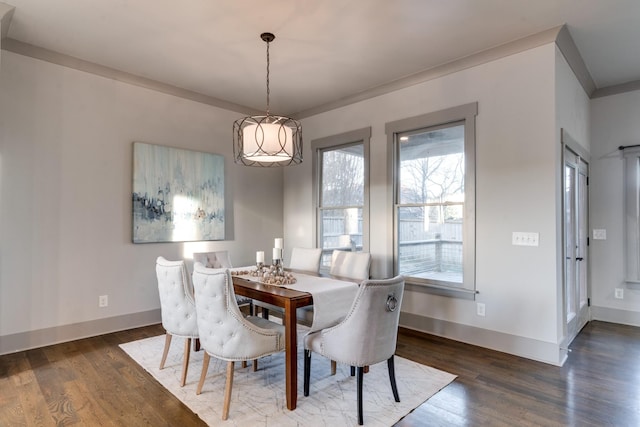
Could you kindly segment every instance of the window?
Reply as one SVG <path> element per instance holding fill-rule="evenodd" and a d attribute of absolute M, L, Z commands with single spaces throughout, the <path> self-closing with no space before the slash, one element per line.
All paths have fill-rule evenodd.
<path fill-rule="evenodd" d="M 386 126 L 390 143 L 393 165 L 390 186 L 393 190 L 394 210 L 394 274 L 404 274 L 408 283 L 426 290 L 447 295 L 473 298 L 475 291 L 475 117 L 478 105 L 474 103 L 421 116 L 390 123 Z"/>
<path fill-rule="evenodd" d="M 640 283 L 640 250 L 639 246 L 640 238 L 640 147 L 624 147 L 625 171 L 625 219 L 625 278 L 627 283 Z"/>
<path fill-rule="evenodd" d="M 368 168 L 370 128 L 363 129 L 312 141 L 315 197 L 317 247 L 322 248 L 321 269 L 329 268 L 333 250 L 358 251 L 369 251 L 368 232 L 369 206 L 368 183 Z"/>

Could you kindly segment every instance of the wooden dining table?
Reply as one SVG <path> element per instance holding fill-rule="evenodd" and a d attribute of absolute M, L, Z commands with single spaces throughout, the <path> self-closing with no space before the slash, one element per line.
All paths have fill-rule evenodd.
<path fill-rule="evenodd" d="M 284 308 L 285 344 L 285 364 L 286 400 L 288 410 L 295 410 L 297 403 L 297 323 L 296 312 L 297 308 L 312 305 L 313 301 L 311 293 L 265 284 L 234 275 L 233 279 L 234 291 L 236 295 L 244 296 Z"/>

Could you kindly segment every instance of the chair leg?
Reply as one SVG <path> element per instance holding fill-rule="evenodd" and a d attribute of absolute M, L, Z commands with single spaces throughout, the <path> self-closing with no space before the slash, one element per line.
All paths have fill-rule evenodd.
<path fill-rule="evenodd" d="M 391 384 L 393 394 L 396 402 L 400 402 L 400 400 L 397 388 L 395 376 L 394 361 L 394 356 L 392 355 L 387 361 L 389 376 Z"/>
<path fill-rule="evenodd" d="M 354 366 L 351 366 L 350 369 L 350 376 L 354 376 L 356 375 L 356 371 Z"/>
<path fill-rule="evenodd" d="M 252 363 L 253 368 L 253 372 L 256 372 L 258 369 L 258 359 L 254 359 Z"/>
<path fill-rule="evenodd" d="M 254 314 L 254 308 L 253 301 L 252 299 L 249 303 L 249 315 L 253 316 Z"/>
<path fill-rule="evenodd" d="M 363 384 L 364 371 L 363 367 L 357 367 L 357 388 L 358 422 L 359 425 L 363 425 L 363 400 L 362 396 Z"/>
<path fill-rule="evenodd" d="M 246 368 L 247 366 L 247 362 L 248 361 L 244 360 L 242 362 L 242 368 Z"/>
<path fill-rule="evenodd" d="M 167 332 L 166 335 L 165 340 L 165 344 L 161 361 L 159 369 L 163 369 L 165 364 L 168 353 L 172 338 L 172 335 Z"/>
<path fill-rule="evenodd" d="M 230 403 L 232 387 L 233 383 L 234 367 L 234 362 L 230 360 L 227 364 L 227 373 L 225 390 L 222 419 L 225 420 L 228 418 Z"/>
<path fill-rule="evenodd" d="M 187 338 L 185 341 L 184 353 L 183 360 L 182 373 L 181 382 L 180 384 L 182 388 L 185 385 L 186 381 L 188 367 L 190 355 L 191 339 L 192 338 Z"/>
<path fill-rule="evenodd" d="M 210 356 L 209 354 L 205 352 L 204 355 L 203 359 L 203 363 L 201 375 L 197 388 L 196 393 L 198 395 L 200 394 L 206 377 L 210 360 Z"/>
<path fill-rule="evenodd" d="M 305 397 L 309 396 L 310 384 L 311 357 L 311 350 L 305 349 L 304 352 L 304 381 L 303 379 L 304 384 L 303 389 L 304 387 L 304 395 Z"/>
<path fill-rule="evenodd" d="M 336 361 L 332 360 L 331 361 L 331 376 L 336 375 L 337 368 L 337 364 Z"/>
<path fill-rule="evenodd" d="M 269 310 L 263 307 L 262 310 L 262 316 L 264 319 L 268 319 L 269 317 Z"/>

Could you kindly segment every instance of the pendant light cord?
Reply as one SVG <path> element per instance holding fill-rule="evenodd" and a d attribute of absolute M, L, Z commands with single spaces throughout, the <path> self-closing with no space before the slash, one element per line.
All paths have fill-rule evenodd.
<path fill-rule="evenodd" d="M 270 116 L 270 89 L 269 84 L 270 70 L 269 72 L 270 66 L 269 45 L 269 41 L 267 41 L 267 70 L 266 77 L 267 99 L 267 107 L 266 109 L 267 117 Z"/>

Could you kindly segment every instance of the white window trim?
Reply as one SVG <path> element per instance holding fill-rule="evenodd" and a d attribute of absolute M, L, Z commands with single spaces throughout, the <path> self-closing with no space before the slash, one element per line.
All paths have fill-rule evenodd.
<path fill-rule="evenodd" d="M 476 290 L 475 277 L 475 211 L 476 207 L 475 196 L 476 191 L 475 182 L 475 147 L 476 143 L 475 130 L 475 118 L 478 112 L 478 102 L 466 104 L 418 116 L 386 123 L 385 128 L 388 144 L 388 186 L 391 214 L 393 221 L 389 240 L 392 245 L 393 256 L 390 261 L 389 270 L 397 274 L 397 226 L 396 203 L 397 199 L 396 188 L 398 150 L 397 134 L 457 122 L 465 122 L 465 199 L 463 241 L 463 278 L 464 288 L 460 288 L 434 283 L 412 282 L 410 277 L 405 283 L 409 290 L 467 299 L 475 299 Z"/>

